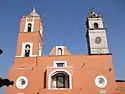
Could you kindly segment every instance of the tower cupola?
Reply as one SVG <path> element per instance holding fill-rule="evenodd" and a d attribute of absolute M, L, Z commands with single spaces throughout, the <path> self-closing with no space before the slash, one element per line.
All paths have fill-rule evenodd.
<path fill-rule="evenodd" d="M 37 13 L 36 12 L 35 6 L 32 11 L 28 16 L 30 17 L 34 17 L 41 16 Z"/>

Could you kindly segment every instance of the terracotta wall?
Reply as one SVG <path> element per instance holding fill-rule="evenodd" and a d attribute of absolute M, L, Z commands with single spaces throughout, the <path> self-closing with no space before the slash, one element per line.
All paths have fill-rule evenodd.
<path fill-rule="evenodd" d="M 116 89 L 118 94 L 125 94 L 125 82 L 116 82 L 117 88 Z"/>
<path fill-rule="evenodd" d="M 23 76 L 22 75 L 27 77 L 29 81 L 28 87 L 24 89 L 18 89 L 15 85 L 7 89 L 7 94 L 23 93 L 26 94 L 37 94 L 37 92 L 41 93 L 42 94 L 57 94 L 55 93 L 76 94 L 98 94 L 100 90 L 105 90 L 106 92 L 106 94 L 111 94 L 116 92 L 116 87 L 114 74 L 114 70 L 112 64 L 112 56 L 110 55 L 74 55 L 71 56 L 47 56 L 27 58 L 15 58 L 15 62 L 9 72 L 9 78 L 15 81 L 19 76 Z M 68 71 L 72 74 L 72 89 L 68 90 L 67 89 L 63 90 L 48 90 L 48 74 L 54 70 L 56 69 L 53 68 L 53 61 L 67 61 L 68 63 L 68 67 L 64 69 Z M 95 84 L 95 77 L 99 75 L 102 75 L 106 77 L 108 81 L 108 83 L 106 87 L 104 88 L 98 88 Z M 32 68 L 30 69 L 24 69 L 26 70 L 16 69 L 14 71 L 14 68 L 22 68 Z M 107 69 L 110 68 L 111 68 L 111 70 Z"/>

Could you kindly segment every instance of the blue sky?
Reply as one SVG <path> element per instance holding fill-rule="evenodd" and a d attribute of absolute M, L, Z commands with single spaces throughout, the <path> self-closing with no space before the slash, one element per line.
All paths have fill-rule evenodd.
<path fill-rule="evenodd" d="M 14 58 L 16 51 L 17 38 L 18 36 L 21 16 L 24 16 L 31 12 L 33 7 L 36 6 L 36 10 L 42 17 L 43 22 L 44 26 L 44 38 L 43 55 L 48 55 L 52 47 L 58 45 L 66 45 L 71 53 L 74 54 L 87 54 L 87 45 L 85 36 L 86 30 L 86 28 L 85 23 L 89 8 L 95 8 L 96 13 L 102 13 L 104 18 L 104 24 L 106 29 L 107 27 L 107 35 L 110 51 L 113 55 L 113 63 L 115 70 L 116 79 L 125 79 L 125 59 L 124 55 L 125 51 L 125 36 L 124 38 L 125 32 L 125 18 L 124 20 L 125 14 L 125 5 L 124 7 L 125 1 L 123 0 L 0 0 L 0 48 L 4 50 L 4 52 L 0 57 L 0 76 L 3 77 L 7 77 L 8 70 L 11 65 L 13 64 Z M 3 94 L 5 93 L 4 87 L 3 89 L 0 89 L 0 93 Z"/>

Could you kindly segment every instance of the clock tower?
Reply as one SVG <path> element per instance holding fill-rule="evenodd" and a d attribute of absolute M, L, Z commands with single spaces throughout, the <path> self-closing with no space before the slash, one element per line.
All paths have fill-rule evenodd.
<path fill-rule="evenodd" d="M 106 33 L 106 29 L 104 28 L 103 19 L 102 15 L 101 14 L 97 14 L 93 11 L 91 11 L 88 15 L 86 23 L 87 31 L 86 35 L 87 39 L 88 49 L 88 54 L 109 54 L 108 44 L 107 42 Z"/>

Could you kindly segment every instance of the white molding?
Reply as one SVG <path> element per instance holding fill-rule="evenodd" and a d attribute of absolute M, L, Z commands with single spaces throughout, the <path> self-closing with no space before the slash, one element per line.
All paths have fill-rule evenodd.
<path fill-rule="evenodd" d="M 32 55 L 29 57 L 38 57 L 38 55 Z M 26 57 L 24 56 L 14 56 L 17 57 Z"/>
<path fill-rule="evenodd" d="M 40 23 L 40 32 L 42 38 L 43 36 L 43 26 L 41 22 Z"/>
<path fill-rule="evenodd" d="M 100 88 L 105 88 L 107 85 L 107 81 L 106 77 L 105 77 L 102 75 L 98 75 L 97 77 L 96 75 L 95 82 L 96 86 Z M 99 78 L 102 78 L 104 80 L 104 84 L 100 84 L 99 82 Z"/>
<path fill-rule="evenodd" d="M 19 89 L 25 89 L 28 85 L 28 81 L 27 77 L 23 76 L 21 76 L 17 78 L 16 83 L 16 87 Z M 21 86 L 20 84 L 20 80 L 23 79 L 25 80 L 25 84 Z"/>
<path fill-rule="evenodd" d="M 59 89 L 57 88 L 51 88 L 51 76 L 54 76 L 52 75 L 59 71 L 64 72 L 66 72 L 69 76 L 69 88 L 63 88 L 60 90 L 71 89 L 72 89 L 72 76 L 70 72 L 64 69 L 57 69 L 55 70 L 50 73 L 49 72 L 48 79 L 48 89 L 50 90 L 55 89 Z"/>
<path fill-rule="evenodd" d="M 32 55 L 29 57 L 37 57 L 39 55 Z"/>
<path fill-rule="evenodd" d="M 50 88 L 52 89 L 48 89 L 51 90 L 69 90 L 71 88 Z"/>
<path fill-rule="evenodd" d="M 28 29 L 28 24 L 31 23 L 32 25 L 31 32 L 35 31 L 34 30 L 34 16 L 31 22 L 26 21 L 29 19 L 32 19 L 27 17 L 26 16 L 25 25 L 24 32 L 28 32 L 27 27 Z"/>
<path fill-rule="evenodd" d="M 33 19 L 32 23 L 32 27 L 31 32 L 35 31 L 34 30 L 34 23 L 35 21 L 33 16 L 33 18 L 32 21 Z"/>
<path fill-rule="evenodd" d="M 29 57 L 38 57 L 38 55 L 32 55 Z M 26 57 L 24 56 L 14 56 L 17 57 Z"/>
<path fill-rule="evenodd" d="M 64 67 L 67 67 L 67 61 L 53 61 L 53 66 L 54 68 L 58 68 L 57 64 L 60 63 L 64 63 Z M 61 68 L 63 67 L 58 67 Z"/>
<path fill-rule="evenodd" d="M 24 57 L 25 55 L 25 46 L 26 44 L 30 45 L 30 58 L 32 56 L 33 44 L 32 42 L 23 42 L 22 45 L 22 49 L 21 56 Z"/>
<path fill-rule="evenodd" d="M 26 18 L 24 28 L 24 32 L 27 32 L 27 27 L 26 29 L 27 23 L 27 16 Z"/>
<path fill-rule="evenodd" d="M 23 57 L 21 56 L 14 56 L 17 57 Z"/>
<path fill-rule="evenodd" d="M 41 43 L 39 43 L 39 50 L 38 54 L 39 52 L 38 56 L 42 56 L 42 50 Z"/>
<path fill-rule="evenodd" d="M 59 68 L 63 69 L 68 68 L 74 68 L 72 66 L 69 66 L 65 67 L 57 67 L 57 70 Z M 53 67 L 46 67 L 47 69 L 50 68 L 56 68 L 52 66 Z"/>

